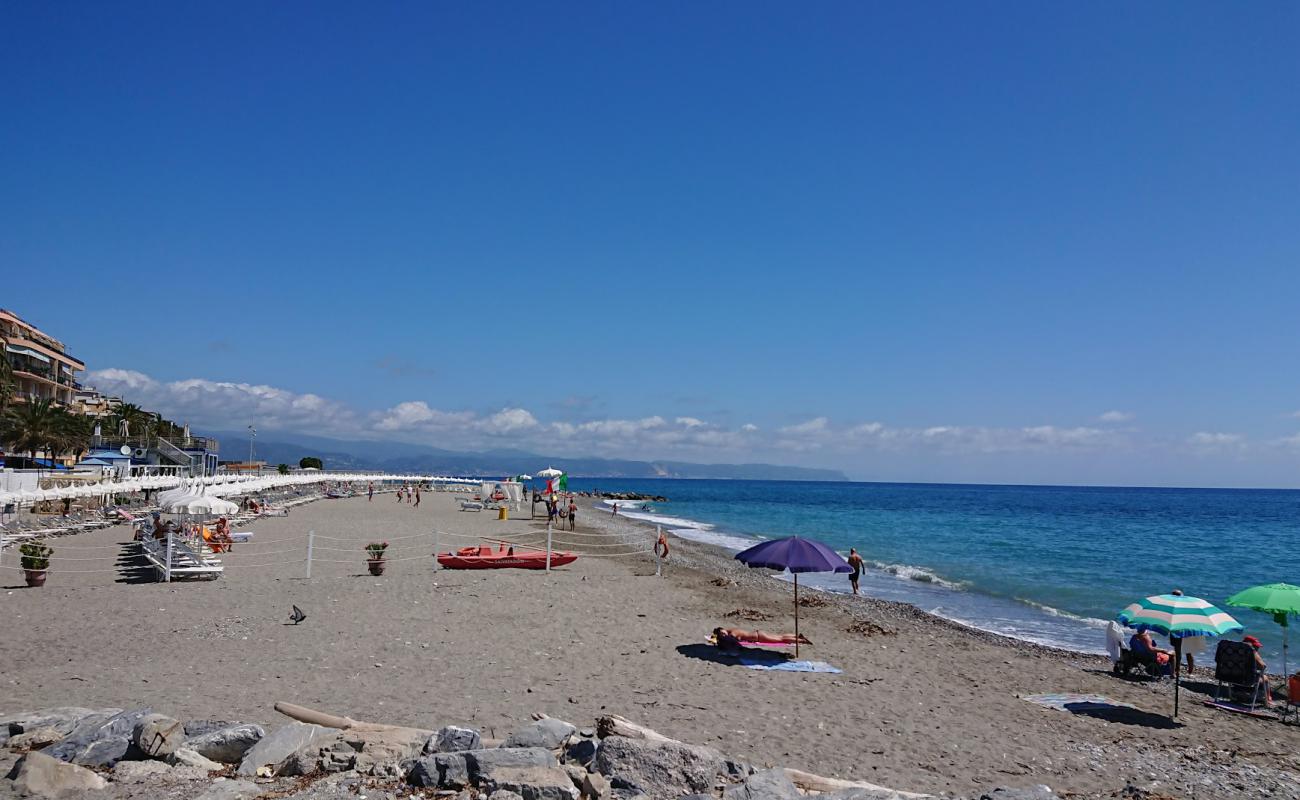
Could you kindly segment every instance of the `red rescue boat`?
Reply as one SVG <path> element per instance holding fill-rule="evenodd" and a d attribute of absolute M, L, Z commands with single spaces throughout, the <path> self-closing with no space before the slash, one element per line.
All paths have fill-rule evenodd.
<path fill-rule="evenodd" d="M 547 565 L 547 555 L 546 551 L 520 550 L 503 545 L 494 550 L 490 545 L 461 548 L 454 553 L 442 553 L 435 555 L 440 566 L 449 569 L 493 569 L 510 568 L 544 570 Z M 552 551 L 549 562 L 553 568 L 571 563 L 577 559 L 577 554 L 563 551 Z"/>

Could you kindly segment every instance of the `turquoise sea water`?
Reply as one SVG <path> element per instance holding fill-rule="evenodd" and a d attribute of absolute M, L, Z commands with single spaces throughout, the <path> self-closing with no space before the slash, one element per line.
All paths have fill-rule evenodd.
<path fill-rule="evenodd" d="M 570 488 L 647 492 L 671 498 L 648 514 L 626 506 L 621 513 L 642 516 L 684 536 L 740 549 L 754 540 L 796 534 L 821 540 L 844 553 L 854 546 L 872 566 L 861 583 L 865 594 L 914 603 L 923 609 L 980 628 L 1082 651 L 1102 651 L 1104 622 L 1133 600 L 1177 588 L 1220 605 L 1234 592 L 1255 584 L 1282 581 L 1300 584 L 1300 491 L 1171 489 L 687 480 L 573 479 Z M 1267 615 L 1223 606 L 1265 643 L 1265 655 L 1273 668 L 1281 668 L 1281 629 Z M 800 582 L 847 593 L 847 578 L 838 576 L 801 576 Z"/>

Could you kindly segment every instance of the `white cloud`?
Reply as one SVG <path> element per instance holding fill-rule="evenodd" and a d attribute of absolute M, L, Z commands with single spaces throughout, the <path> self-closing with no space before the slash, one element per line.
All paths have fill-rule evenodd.
<path fill-rule="evenodd" d="M 1111 410 L 1102 414 L 1098 417 L 1099 421 L 1106 423 L 1119 423 L 1131 421 L 1137 416 L 1134 413 L 1117 410 Z"/>
<path fill-rule="evenodd" d="M 801 423 L 784 427 L 780 429 L 780 433 L 798 435 L 819 433 L 827 429 L 829 420 L 825 417 L 817 417 Z"/>
<path fill-rule="evenodd" d="M 704 426 L 707 424 L 706 423 L 696 418 L 690 417 L 677 417 L 675 421 L 678 424 L 690 428 Z"/>
<path fill-rule="evenodd" d="M 757 425 L 751 423 L 747 423 L 741 426 L 741 430 L 744 432 L 754 432 L 759 429 Z"/>
<path fill-rule="evenodd" d="M 1244 437 L 1238 434 L 1219 432 L 1196 432 L 1189 439 L 1189 443 L 1199 447 L 1236 447 L 1244 444 Z"/>
<path fill-rule="evenodd" d="M 540 426 L 537 420 L 528 410 L 517 408 L 506 408 L 477 423 L 479 429 L 495 435 L 502 435 L 532 429 Z"/>
<path fill-rule="evenodd" d="M 116 369 L 106 369 L 89 373 L 87 380 L 103 393 L 117 395 L 178 422 L 187 422 L 214 427 L 241 427 L 248 423 L 295 430 L 322 430 L 338 433 L 356 433 L 359 429 L 356 413 L 347 406 L 310 393 L 297 393 L 271 386 L 192 379 L 164 383 L 138 372 Z"/>

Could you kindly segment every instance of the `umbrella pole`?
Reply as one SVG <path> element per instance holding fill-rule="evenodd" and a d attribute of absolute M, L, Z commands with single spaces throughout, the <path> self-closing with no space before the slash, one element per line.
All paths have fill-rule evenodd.
<path fill-rule="evenodd" d="M 799 613 L 798 590 L 798 573 L 791 573 L 794 575 L 795 625 L 795 654 L 796 660 L 799 656 Z"/>

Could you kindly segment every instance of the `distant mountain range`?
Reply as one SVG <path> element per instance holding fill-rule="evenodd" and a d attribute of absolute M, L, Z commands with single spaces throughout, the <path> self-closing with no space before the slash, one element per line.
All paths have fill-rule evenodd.
<path fill-rule="evenodd" d="M 451 451 L 426 446 L 384 441 L 344 441 L 302 434 L 265 433 L 255 440 L 255 459 L 273 464 L 285 463 L 296 466 L 301 458 L 308 456 L 320 458 L 328 469 L 384 470 L 396 472 L 421 472 L 454 475 L 495 477 L 534 471 L 549 465 L 564 470 L 574 477 L 848 481 L 841 471 L 767 464 L 702 464 L 674 461 L 646 461 L 596 458 L 565 458 L 514 450 L 493 450 L 479 453 Z M 209 434 L 220 441 L 222 461 L 247 460 L 248 437 L 246 432 L 214 431 Z"/>

